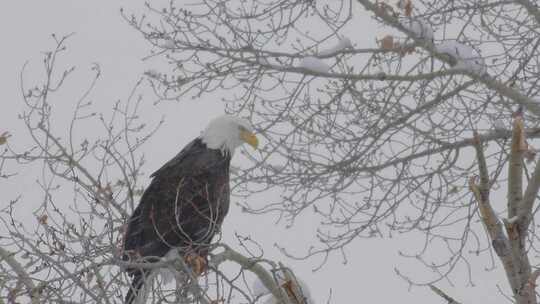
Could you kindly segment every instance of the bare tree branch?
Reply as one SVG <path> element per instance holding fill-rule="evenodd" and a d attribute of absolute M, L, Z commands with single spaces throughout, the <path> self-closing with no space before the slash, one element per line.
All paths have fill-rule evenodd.
<path fill-rule="evenodd" d="M 447 304 L 460 304 L 460 302 L 456 301 L 456 300 L 445 293 L 445 292 L 433 285 L 429 285 L 430 288 L 433 292 L 441 297 L 449 303 Z"/>
<path fill-rule="evenodd" d="M 27 272 L 23 266 L 14 258 L 14 254 L 0 247 L 0 262 L 5 261 L 11 268 L 16 274 L 18 279 L 25 285 L 27 292 L 32 304 L 40 303 L 39 296 L 40 291 L 34 284 L 32 280 Z"/>

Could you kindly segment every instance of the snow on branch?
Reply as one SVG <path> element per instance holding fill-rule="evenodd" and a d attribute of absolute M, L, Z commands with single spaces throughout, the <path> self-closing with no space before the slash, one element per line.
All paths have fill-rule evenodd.
<path fill-rule="evenodd" d="M 166 39 L 161 45 L 162 48 L 169 49 L 175 49 L 176 47 L 176 43 L 174 39 Z"/>
<path fill-rule="evenodd" d="M 330 70 L 330 66 L 327 64 L 322 60 L 318 58 L 310 56 L 306 57 L 305 57 L 299 62 L 299 67 L 302 68 L 315 72 L 320 73 L 326 73 Z"/>
<path fill-rule="evenodd" d="M 507 131 L 508 129 L 505 124 L 504 120 L 500 119 L 497 119 L 493 121 L 492 124 L 493 127 L 496 131 L 501 132 Z"/>
<path fill-rule="evenodd" d="M 340 37 L 337 43 L 333 46 L 327 49 L 321 51 L 313 56 L 307 56 L 301 59 L 298 67 L 302 68 L 318 73 L 327 73 L 331 68 L 328 64 L 318 57 L 328 57 L 336 54 L 346 49 L 352 48 L 352 43 L 350 39 L 345 37 Z"/>
<path fill-rule="evenodd" d="M 468 70 L 481 75 L 485 73 L 487 69 L 484 60 L 476 50 L 470 46 L 461 43 L 453 40 L 449 40 L 435 45 L 435 50 L 440 53 L 449 55 L 455 62 L 454 67 L 456 68 Z"/>
<path fill-rule="evenodd" d="M 320 52 L 319 53 L 320 56 L 328 56 L 353 47 L 350 39 L 345 37 L 340 37 L 338 43 L 333 46 Z"/>
<path fill-rule="evenodd" d="M 401 25 L 406 29 L 414 33 L 418 39 L 433 40 L 434 36 L 434 32 L 432 27 L 430 23 L 426 20 L 421 18 L 408 18 L 400 21 Z"/>

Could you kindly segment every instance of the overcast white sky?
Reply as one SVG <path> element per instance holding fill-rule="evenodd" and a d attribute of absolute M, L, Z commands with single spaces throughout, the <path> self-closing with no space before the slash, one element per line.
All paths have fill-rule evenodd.
<path fill-rule="evenodd" d="M 19 81 L 19 73 L 24 63 L 29 60 L 30 78 L 41 63 L 41 52 L 54 46 L 50 34 L 55 33 L 59 35 L 75 32 L 68 44 L 69 52 L 63 59 L 63 64 L 76 65 L 78 70 L 71 81 L 66 84 L 69 89 L 55 101 L 58 113 L 68 115 L 76 99 L 89 79 L 88 71 L 94 62 L 100 64 L 103 76 L 92 96 L 98 110 L 105 111 L 117 100 L 125 98 L 144 71 L 151 68 L 159 70 L 157 63 L 141 61 L 150 49 L 141 36 L 126 24 L 119 14 L 119 8 L 123 7 L 130 11 L 143 12 L 142 0 L 103 0 L 83 1 L 63 0 L 5 1 L 0 11 L 0 36 L 2 40 L 2 49 L 0 59 L 0 133 L 6 129 L 13 134 L 12 143 L 23 145 L 26 134 L 20 122 L 16 118 L 22 108 Z M 410 290 L 408 284 L 394 274 L 394 267 L 402 267 L 414 276 L 416 270 L 418 277 L 425 277 L 427 271 L 419 265 L 406 265 L 410 260 L 399 259 L 397 250 L 404 249 L 419 240 L 401 238 L 369 240 L 359 240 L 347 250 L 349 263 L 344 265 L 335 257 L 322 270 L 312 273 L 311 268 L 317 265 L 316 261 L 290 261 L 278 254 L 272 245 L 277 242 L 300 253 L 302 249 L 299 245 L 313 229 L 307 220 L 304 226 L 286 230 L 275 227 L 271 217 L 244 216 L 234 206 L 223 228 L 230 241 L 234 232 L 244 235 L 251 235 L 264 246 L 269 258 L 280 259 L 291 266 L 310 286 L 314 298 L 318 304 L 326 303 L 330 288 L 333 289 L 331 303 L 445 303 L 442 299 L 434 295 L 426 288 L 415 287 Z M 210 98 L 203 100 L 160 105 L 147 114 L 149 120 L 157 120 L 163 114 L 167 114 L 167 123 L 146 148 L 148 161 L 146 169 L 147 174 L 172 157 L 186 143 L 199 133 L 209 119 L 223 111 L 222 107 Z M 453 288 L 448 285 L 440 286 L 463 303 L 499 303 L 503 301 L 495 286 L 496 282 L 503 282 L 502 288 L 507 289 L 498 264 L 495 272 L 480 271 L 489 265 L 489 261 L 477 261 L 478 265 L 473 278 L 476 287 L 467 287 L 463 269 L 458 269 Z M 34 182 L 30 172 L 20 172 L 30 177 L 15 187 L 0 186 L 0 193 L 13 197 L 17 192 L 30 190 Z M 149 108 L 153 100 L 149 92 L 146 99 Z M 375 42 L 374 37 L 365 39 Z"/>

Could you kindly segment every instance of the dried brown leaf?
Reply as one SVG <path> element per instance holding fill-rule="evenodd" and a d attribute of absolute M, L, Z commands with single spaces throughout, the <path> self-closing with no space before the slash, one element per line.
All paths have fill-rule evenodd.
<path fill-rule="evenodd" d="M 298 295 L 296 295 L 295 289 L 293 284 L 295 284 L 290 280 L 288 280 L 282 284 L 283 289 L 284 288 L 288 295 L 291 300 L 292 300 L 293 304 L 305 304 L 301 300 Z"/>
<path fill-rule="evenodd" d="M 409 17 L 412 15 L 413 5 L 411 0 L 406 0 L 405 3 L 404 10 L 404 14 Z"/>
<path fill-rule="evenodd" d="M 202 274 L 206 271 L 208 267 L 207 262 L 205 258 L 194 253 L 190 253 L 185 256 L 185 260 L 188 265 L 189 265 L 196 276 L 200 276 Z"/>
<path fill-rule="evenodd" d="M 385 35 L 380 41 L 381 48 L 384 50 L 392 50 L 394 47 L 394 40 L 393 36 L 389 35 Z"/>
<path fill-rule="evenodd" d="M 47 224 L 48 216 L 47 214 L 44 214 L 38 217 L 38 221 L 40 224 L 45 225 Z"/>
<path fill-rule="evenodd" d="M 376 14 L 381 14 L 396 15 L 396 14 L 393 9 L 390 5 L 384 2 L 376 2 Z"/>
<path fill-rule="evenodd" d="M 0 135 L 0 145 L 2 145 L 6 143 L 8 138 L 12 135 L 8 134 L 10 133 L 6 131 L 1 134 Z"/>

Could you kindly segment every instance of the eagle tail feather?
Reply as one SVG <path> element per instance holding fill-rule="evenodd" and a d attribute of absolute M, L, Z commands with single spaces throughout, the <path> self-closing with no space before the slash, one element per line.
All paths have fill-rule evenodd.
<path fill-rule="evenodd" d="M 132 282 L 127 294 L 125 298 L 125 304 L 138 304 L 142 301 L 137 301 L 140 297 L 144 298 L 144 294 L 141 294 L 141 292 L 144 293 L 144 285 L 150 274 L 150 270 L 145 270 L 141 269 L 136 271 L 132 273 Z"/>

